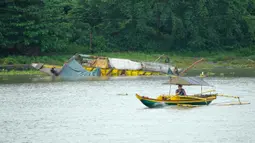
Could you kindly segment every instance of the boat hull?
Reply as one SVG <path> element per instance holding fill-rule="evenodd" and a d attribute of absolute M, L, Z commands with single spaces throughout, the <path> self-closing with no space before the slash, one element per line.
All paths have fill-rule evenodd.
<path fill-rule="evenodd" d="M 146 71 L 140 70 L 124 70 L 109 68 L 100 68 L 101 74 L 100 76 L 152 76 L 167 75 L 159 72 Z M 62 67 L 62 66 L 53 65 L 49 65 L 40 63 L 34 63 L 33 62 L 32 67 L 33 67 L 38 70 L 49 75 L 53 75 L 50 71 L 53 67 L 58 71 L 60 71 Z M 95 70 L 97 68 L 91 67 L 83 66 L 84 69 L 91 72 Z M 39 65 L 39 64 L 41 65 L 40 68 L 38 68 L 35 66 L 33 66 L 34 65 Z"/>
<path fill-rule="evenodd" d="M 181 97 L 181 99 L 174 100 L 168 99 L 170 100 L 161 100 L 145 97 L 141 96 L 137 94 L 136 93 L 136 97 L 146 106 L 150 108 L 155 108 L 167 106 L 182 105 L 209 105 L 215 98 L 216 100 L 216 95 L 212 95 L 207 97 L 197 97 L 193 96 L 189 97 Z"/>

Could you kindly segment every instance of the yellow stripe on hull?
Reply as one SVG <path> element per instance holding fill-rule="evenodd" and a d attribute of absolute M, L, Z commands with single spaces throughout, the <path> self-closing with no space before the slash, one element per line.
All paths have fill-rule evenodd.
<path fill-rule="evenodd" d="M 138 70 L 123 70 L 107 68 L 103 68 L 99 69 L 101 70 L 101 76 L 123 76 L 121 75 L 126 76 L 144 76 L 161 75 L 165 75 L 167 74 L 163 74 L 159 72 L 146 71 Z M 44 64 L 43 67 L 46 68 L 50 68 L 54 67 L 61 70 L 62 66 L 54 65 L 50 65 Z M 92 67 L 83 66 L 83 68 L 89 71 L 92 71 L 96 68 Z"/>
<path fill-rule="evenodd" d="M 174 104 L 172 105 L 183 104 L 194 104 L 203 102 L 207 104 L 207 102 L 209 103 L 216 99 L 216 93 L 215 95 L 211 95 L 208 97 L 203 98 L 192 96 L 178 96 L 172 95 L 174 96 L 169 96 L 169 98 L 164 100 L 162 99 L 157 98 L 157 99 L 150 98 L 138 95 L 137 93 L 136 96 L 139 100 L 143 102 L 143 103 L 146 102 L 147 104 L 146 106 L 151 106 L 149 105 L 148 104 L 154 105 L 153 104 L 157 103 Z M 173 97 L 175 98 L 170 98 Z M 180 98 L 177 98 L 178 97 Z"/>

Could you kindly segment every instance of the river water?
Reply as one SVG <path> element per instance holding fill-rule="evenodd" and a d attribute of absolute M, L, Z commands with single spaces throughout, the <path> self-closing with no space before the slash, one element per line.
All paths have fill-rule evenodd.
<path fill-rule="evenodd" d="M 167 81 L 167 77 L 118 77 L 106 79 L 94 79 L 78 81 L 51 81 L 49 77 L 30 77 L 20 78 L 2 77 L 0 83 L 0 143 L 74 143 L 78 142 L 87 143 L 146 143 L 154 142 L 161 143 L 240 143 L 255 143 L 255 78 L 235 78 L 231 77 L 211 78 L 204 79 L 215 87 L 210 87 L 215 89 L 220 93 L 241 97 L 241 101 L 252 103 L 247 105 L 220 106 L 227 102 L 236 102 L 236 99 L 219 97 L 210 104 L 212 105 L 192 108 L 176 107 L 168 107 L 156 109 L 148 109 L 135 97 L 135 93 L 151 97 L 155 97 L 160 94 L 167 94 L 169 91 L 169 85 L 161 85 Z M 200 93 L 200 87 L 184 87 L 188 94 Z M 173 86 L 172 92 L 177 87 Z M 204 91 L 211 88 L 205 87 Z"/>

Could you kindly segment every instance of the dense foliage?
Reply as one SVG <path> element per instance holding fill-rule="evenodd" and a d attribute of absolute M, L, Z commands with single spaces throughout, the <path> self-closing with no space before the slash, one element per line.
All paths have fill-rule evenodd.
<path fill-rule="evenodd" d="M 255 0 L 196 0 L 192 1 L 184 0 L 104 0 L 1 0 L 0 5 L 0 55 L 17 54 L 37 55 L 42 53 L 57 52 L 65 52 L 69 53 L 82 52 L 90 52 L 88 53 L 103 51 L 105 52 L 118 51 L 168 52 L 175 51 L 186 52 L 209 51 L 236 50 L 243 51 L 253 51 L 255 40 Z"/>

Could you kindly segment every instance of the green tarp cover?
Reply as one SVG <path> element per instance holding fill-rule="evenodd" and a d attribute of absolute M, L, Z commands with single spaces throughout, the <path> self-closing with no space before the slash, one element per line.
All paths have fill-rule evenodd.
<path fill-rule="evenodd" d="M 71 58 L 68 63 L 65 64 L 61 70 L 59 74 L 60 77 L 72 77 L 76 78 L 76 77 L 93 76 L 100 76 L 101 74 L 100 68 L 96 68 L 95 70 L 91 71 L 91 72 L 86 70 L 73 58 Z"/>

